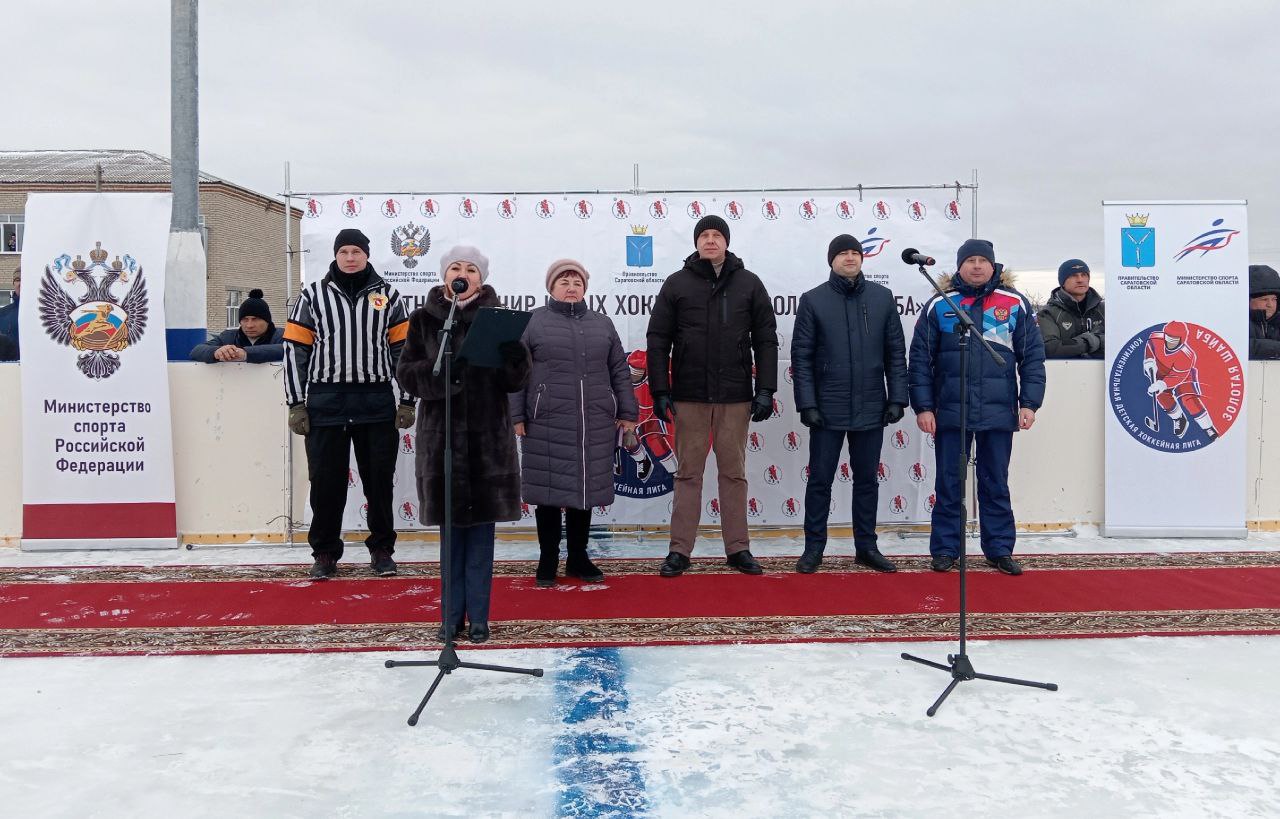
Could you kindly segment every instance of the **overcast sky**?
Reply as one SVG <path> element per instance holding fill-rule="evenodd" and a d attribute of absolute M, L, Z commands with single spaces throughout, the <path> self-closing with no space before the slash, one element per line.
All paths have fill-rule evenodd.
<path fill-rule="evenodd" d="M 1251 260 L 1280 265 L 1280 4 L 1273 2 L 828 2 L 444 2 L 303 0 L 205 0 L 200 15 L 201 169 L 263 192 L 281 191 L 283 162 L 290 160 L 297 190 L 613 189 L 630 187 L 636 161 L 644 188 L 749 188 L 968 182 L 977 168 L 979 234 L 994 241 L 999 259 L 1016 270 L 1055 269 L 1064 258 L 1080 255 L 1100 271 L 1102 199 L 1248 199 Z M 142 148 L 169 154 L 169 3 L 158 0 L 14 0 L 0 16 L 8 68 L 0 148 Z"/>

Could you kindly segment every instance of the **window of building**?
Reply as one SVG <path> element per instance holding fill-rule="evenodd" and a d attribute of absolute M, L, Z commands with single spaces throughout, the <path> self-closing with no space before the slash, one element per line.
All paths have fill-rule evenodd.
<path fill-rule="evenodd" d="M 22 215 L 0 214 L 0 253 L 20 253 L 23 246 L 24 223 Z"/>
<path fill-rule="evenodd" d="M 227 300 L 226 304 L 227 314 L 227 329 L 235 328 L 239 326 L 238 312 L 241 304 L 244 300 L 244 295 L 240 289 L 227 289 Z"/>
<path fill-rule="evenodd" d="M 0 306 L 5 306 L 13 302 L 13 291 L 6 289 L 0 289 Z"/>

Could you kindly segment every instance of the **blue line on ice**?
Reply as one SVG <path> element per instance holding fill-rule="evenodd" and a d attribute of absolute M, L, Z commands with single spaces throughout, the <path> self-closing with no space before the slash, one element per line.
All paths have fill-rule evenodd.
<path fill-rule="evenodd" d="M 556 707 L 563 726 L 553 745 L 553 757 L 560 789 L 556 815 L 570 817 L 617 817 L 641 815 L 649 808 L 640 762 L 633 756 L 638 749 L 623 721 L 629 706 L 625 663 L 617 648 L 579 649 L 569 655 L 556 680 Z"/>

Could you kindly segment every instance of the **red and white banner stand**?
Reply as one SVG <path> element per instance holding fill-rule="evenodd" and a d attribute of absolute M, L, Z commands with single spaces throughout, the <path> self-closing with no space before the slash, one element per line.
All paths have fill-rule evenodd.
<path fill-rule="evenodd" d="M 165 267 L 172 199 L 170 194 L 69 193 L 29 195 L 26 211 L 20 326 L 22 344 L 23 550 L 173 548 L 178 545 L 164 315 Z"/>
<path fill-rule="evenodd" d="M 1248 371 L 1248 252 L 1246 207 L 1243 201 L 1206 202 L 1103 202 L 1107 295 L 1105 447 L 1105 535 L 1120 537 L 1246 537 L 1246 378 Z"/>
<path fill-rule="evenodd" d="M 809 439 L 795 408 L 789 358 L 794 317 L 800 294 L 828 280 L 826 249 L 834 236 L 849 233 L 863 243 L 865 276 L 894 290 L 909 343 L 918 311 L 932 291 L 914 268 L 900 262 L 900 250 L 913 245 L 944 259 L 970 235 L 969 207 L 950 189 L 899 188 L 868 191 L 721 191 L 697 193 L 464 195 L 355 193 L 312 197 L 303 208 L 304 279 L 322 278 L 331 262 L 333 237 L 343 228 L 357 227 L 370 237 L 372 265 L 414 305 L 439 281 L 438 258 L 454 244 L 474 244 L 490 257 L 490 281 L 508 308 L 531 310 L 546 303 L 545 270 L 550 261 L 567 256 L 580 260 L 591 273 L 587 304 L 613 319 L 628 355 L 641 415 L 642 454 L 617 453 L 614 504 L 593 511 L 596 523 L 664 525 L 669 521 L 673 487 L 670 432 L 650 417 L 645 350 L 649 310 L 663 282 L 694 251 L 693 228 L 708 213 L 723 217 L 731 229 L 730 249 L 763 280 L 773 300 L 779 338 L 779 380 L 773 419 L 751 425 L 748 440 L 749 524 L 795 526 L 802 521 Z M 882 457 L 879 520 L 887 524 L 928 521 L 933 489 L 931 440 L 917 429 L 911 412 L 887 431 Z M 413 465 L 414 434 L 408 429 L 402 435 L 395 491 L 397 526 L 419 529 Z M 841 460 L 833 490 L 831 523 L 849 523 L 852 486 L 848 463 Z M 352 471 L 344 527 L 366 528 L 358 476 Z M 719 523 L 714 458 L 708 458 L 703 521 Z M 533 525 L 531 511 L 518 525 Z"/>

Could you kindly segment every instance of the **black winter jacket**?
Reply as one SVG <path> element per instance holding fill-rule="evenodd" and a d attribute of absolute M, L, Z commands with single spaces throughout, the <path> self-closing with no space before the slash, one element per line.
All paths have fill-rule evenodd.
<path fill-rule="evenodd" d="M 827 429 L 864 431 L 881 428 L 886 403 L 908 406 L 907 373 L 905 339 L 892 292 L 882 285 L 866 281 L 862 274 L 851 281 L 832 272 L 827 282 L 804 293 L 800 298 L 791 352 L 796 410 L 817 408 Z"/>
<path fill-rule="evenodd" d="M 526 424 L 522 445 L 522 495 L 525 503 L 581 509 L 610 504 L 614 499 L 614 458 L 617 441 L 617 419 L 638 420 L 638 407 L 625 354 L 613 323 L 608 316 L 588 309 L 585 303 L 551 300 L 547 306 L 534 310 L 523 339 L 532 356 L 532 368 L 527 388 L 510 396 L 512 422 Z"/>
<path fill-rule="evenodd" d="M 777 391 L 777 338 L 775 317 L 769 296 L 761 280 L 745 267 L 737 256 L 729 252 L 718 278 L 710 263 L 693 253 L 685 261 L 684 267 L 666 279 L 654 303 L 647 331 L 647 360 L 652 395 L 670 394 L 674 400 L 707 403 L 734 403 L 751 401 L 757 390 Z"/>
<path fill-rule="evenodd" d="M 267 330 L 255 344 L 238 328 L 232 328 L 210 337 L 208 341 L 193 348 L 190 354 L 190 360 L 207 363 L 219 363 L 214 356 L 215 351 L 225 345 L 234 345 L 246 350 L 247 363 L 265 363 L 282 361 L 284 353 L 283 330 L 269 323 Z"/>
<path fill-rule="evenodd" d="M 1268 321 L 1263 310 L 1250 310 L 1249 336 L 1250 340 L 1249 358 L 1253 360 L 1273 360 L 1280 359 L 1280 311 L 1277 311 Z"/>
<path fill-rule="evenodd" d="M 1077 358 L 1100 359 L 1104 358 L 1104 300 L 1093 288 L 1089 289 L 1082 301 L 1078 302 L 1060 287 L 1053 290 L 1048 301 L 1037 314 L 1038 324 L 1044 343 L 1046 357 L 1053 359 Z M 1099 343 L 1095 350 L 1090 351 L 1087 344 L 1079 337 L 1086 333 L 1091 333 L 1098 337 Z"/>
<path fill-rule="evenodd" d="M 1267 321 L 1264 311 L 1251 310 L 1249 314 L 1250 318 L 1250 359 L 1259 360 L 1271 360 L 1280 359 L 1280 310 Z M 1249 270 L 1250 297 L 1274 294 L 1280 296 L 1280 276 L 1272 267 L 1265 265 L 1250 265 Z"/>

